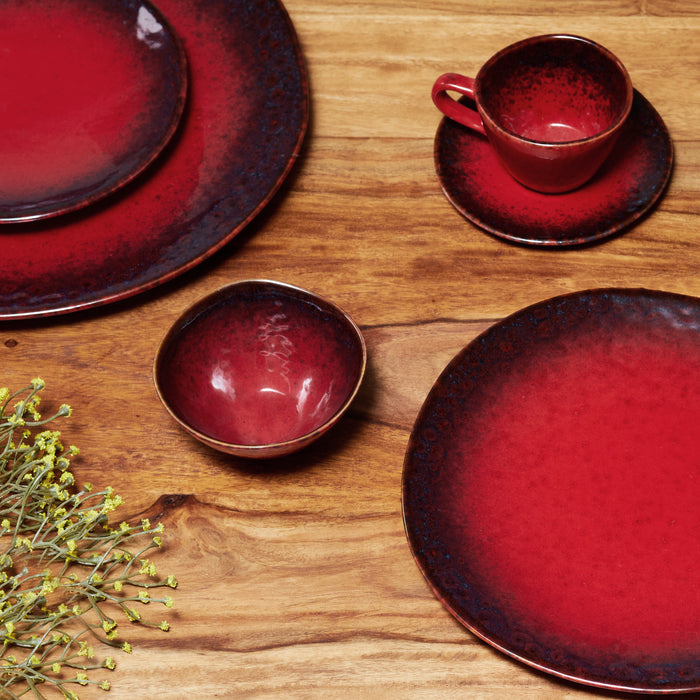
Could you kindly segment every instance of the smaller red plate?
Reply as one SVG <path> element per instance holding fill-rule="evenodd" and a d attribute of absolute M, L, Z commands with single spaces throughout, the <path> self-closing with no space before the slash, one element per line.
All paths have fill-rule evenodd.
<path fill-rule="evenodd" d="M 464 217 L 491 234 L 514 243 L 541 246 L 574 246 L 601 240 L 628 228 L 650 210 L 663 193 L 672 169 L 673 146 L 665 124 L 653 107 L 639 92 L 635 91 L 631 113 L 613 152 L 593 179 L 579 189 L 564 194 L 545 194 L 533 191 L 516 182 L 504 169 L 486 138 L 447 118 L 442 120 L 436 134 L 434 156 L 438 179 L 447 198 Z"/>
<path fill-rule="evenodd" d="M 17 222 L 41 219 L 74 210 L 105 196 L 133 179 L 155 159 L 175 132 L 184 107 L 187 88 L 186 58 L 181 44 L 161 12 L 143 0 L 7 0 L 0 4 L 0 71 L 3 97 L 0 105 L 0 222 Z"/>
<path fill-rule="evenodd" d="M 599 289 L 554 298 L 518 312 L 491 327 L 456 356 L 437 380 L 420 412 L 408 446 L 403 475 L 403 506 L 407 535 L 417 563 L 439 599 L 455 617 L 482 639 L 518 660 L 562 678 L 609 689 L 655 693 L 700 691 L 700 508 L 700 393 L 700 298 L 643 290 Z"/>

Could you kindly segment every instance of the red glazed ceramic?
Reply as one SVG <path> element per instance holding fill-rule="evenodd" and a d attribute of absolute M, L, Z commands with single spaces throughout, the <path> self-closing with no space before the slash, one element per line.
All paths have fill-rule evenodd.
<path fill-rule="evenodd" d="M 154 381 L 159 397 L 174 419 L 192 435 L 211 447 L 236 456 L 262 458 L 281 456 L 301 449 L 328 431 L 342 416 L 359 390 L 366 364 L 366 348 L 361 332 L 350 317 L 333 304 L 312 293 L 290 285 L 266 280 L 237 282 L 219 290 L 196 303 L 179 318 L 161 343 L 154 362 Z"/>
<path fill-rule="evenodd" d="M 660 199 L 669 180 L 673 164 L 673 145 L 667 128 L 657 110 L 636 90 L 632 110 L 609 157 L 593 178 L 576 190 L 555 195 L 537 192 L 522 185 L 510 176 L 498 158 L 488 140 L 476 132 L 448 118 L 442 119 L 436 133 L 434 152 L 436 173 L 446 197 L 465 218 L 496 237 L 518 244 L 552 247 L 569 247 L 597 242 L 622 232 L 645 216 Z"/>
<path fill-rule="evenodd" d="M 150 290 L 189 270 L 222 249 L 258 216 L 279 191 L 301 154 L 309 117 L 309 93 L 307 75 L 293 23 L 280 0 L 158 0 L 158 4 L 186 48 L 190 79 L 186 108 L 179 127 L 164 153 L 131 183 L 93 205 L 62 216 L 32 222 L 3 225 L 0 264 L 0 320 L 32 318 L 75 312 L 115 302 Z"/>
<path fill-rule="evenodd" d="M 406 530 L 415 559 L 437 597 L 460 622 L 482 639 L 513 658 L 558 677 L 603 688 L 661 694 L 700 691 L 700 560 L 698 556 L 700 448 L 700 298 L 638 289 L 596 289 L 550 299 L 514 313 L 473 340 L 447 366 L 431 390 L 419 414 L 407 448 L 403 477 L 403 507 Z"/>
<path fill-rule="evenodd" d="M 434 85 L 432 95 L 436 105 L 446 116 L 487 136 L 504 165 L 515 179 L 534 190 L 551 193 L 571 191 L 588 181 L 607 158 L 630 112 L 633 96 L 632 84 L 625 67 L 609 50 L 583 37 L 563 35 L 546 35 L 526 39 L 503 49 L 486 62 L 474 79 L 454 73 L 443 74 Z M 472 98 L 478 111 L 450 97 L 450 90 Z"/>
<path fill-rule="evenodd" d="M 0 4 L 0 73 L 4 98 L 0 114 L 0 222 L 32 221 L 76 210 L 109 194 L 133 179 L 150 165 L 175 133 L 183 111 L 187 86 L 186 58 L 181 42 L 159 10 L 143 0 L 6 0 Z"/>

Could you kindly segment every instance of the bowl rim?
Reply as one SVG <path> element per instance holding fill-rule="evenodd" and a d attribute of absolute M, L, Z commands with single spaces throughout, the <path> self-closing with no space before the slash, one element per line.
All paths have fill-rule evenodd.
<path fill-rule="evenodd" d="M 178 425 L 201 442 L 223 452 L 243 456 L 249 452 L 251 457 L 258 453 L 275 451 L 281 455 L 285 453 L 285 448 L 301 448 L 312 442 L 338 422 L 354 400 L 361 386 L 367 366 L 367 351 L 366 342 L 359 326 L 347 312 L 337 304 L 324 296 L 293 284 L 266 278 L 246 278 L 226 284 L 204 295 L 186 307 L 169 326 L 166 332 L 159 342 L 152 364 L 152 378 L 156 393 L 162 405 Z M 302 297 L 333 312 L 347 326 L 358 343 L 361 353 L 360 364 L 352 389 L 340 407 L 325 421 L 311 430 L 288 440 L 258 444 L 250 444 L 231 442 L 211 436 L 194 427 L 178 415 L 165 396 L 159 378 L 159 370 L 162 366 L 165 351 L 180 330 L 193 321 L 201 312 L 210 307 L 213 303 L 238 287 L 253 286 L 270 287 L 279 291 L 291 293 L 297 297 Z"/>

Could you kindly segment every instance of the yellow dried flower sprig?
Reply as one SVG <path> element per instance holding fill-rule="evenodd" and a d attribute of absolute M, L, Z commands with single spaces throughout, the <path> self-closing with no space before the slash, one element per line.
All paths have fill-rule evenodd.
<path fill-rule="evenodd" d="M 93 649 L 83 637 L 93 638 L 130 654 L 132 645 L 119 638 L 118 618 L 167 631 L 168 621 L 150 622 L 134 606 L 156 603 L 172 608 L 172 597 L 165 595 L 154 597 L 154 589 L 176 588 L 177 580 L 171 575 L 162 580 L 147 553 L 162 546 L 162 523 L 153 526 L 144 518 L 138 526 L 122 522 L 117 526 L 110 525 L 111 515 L 123 502 L 110 487 L 95 493 L 89 483 L 77 488 L 69 460 L 79 452 L 74 446 L 63 448 L 58 431 L 43 429 L 53 419 L 71 414 L 65 403 L 52 417 L 43 420 L 38 409 L 44 382 L 35 378 L 29 387 L 14 393 L 0 388 L 0 644 L 0 697 L 17 698 L 31 692 L 35 698 L 44 698 L 40 688 L 45 683 L 56 685 L 67 699 L 79 698 L 74 688 L 90 684 L 109 691 L 109 680 L 92 680 L 87 673 L 101 669 L 113 670 L 116 664 L 112 656 L 95 662 Z"/>

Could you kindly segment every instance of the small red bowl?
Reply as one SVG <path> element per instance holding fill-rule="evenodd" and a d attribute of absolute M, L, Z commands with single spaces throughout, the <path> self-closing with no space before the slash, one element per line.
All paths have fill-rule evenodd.
<path fill-rule="evenodd" d="M 332 303 L 312 293 L 288 284 L 266 280 L 246 280 L 229 285 L 205 297 L 186 310 L 164 337 L 155 356 L 153 371 L 155 387 L 161 402 L 177 423 L 197 439 L 220 451 L 242 457 L 265 458 L 285 455 L 305 447 L 329 430 L 341 417 L 357 394 L 366 366 L 366 345 L 359 329 L 349 316 Z"/>

